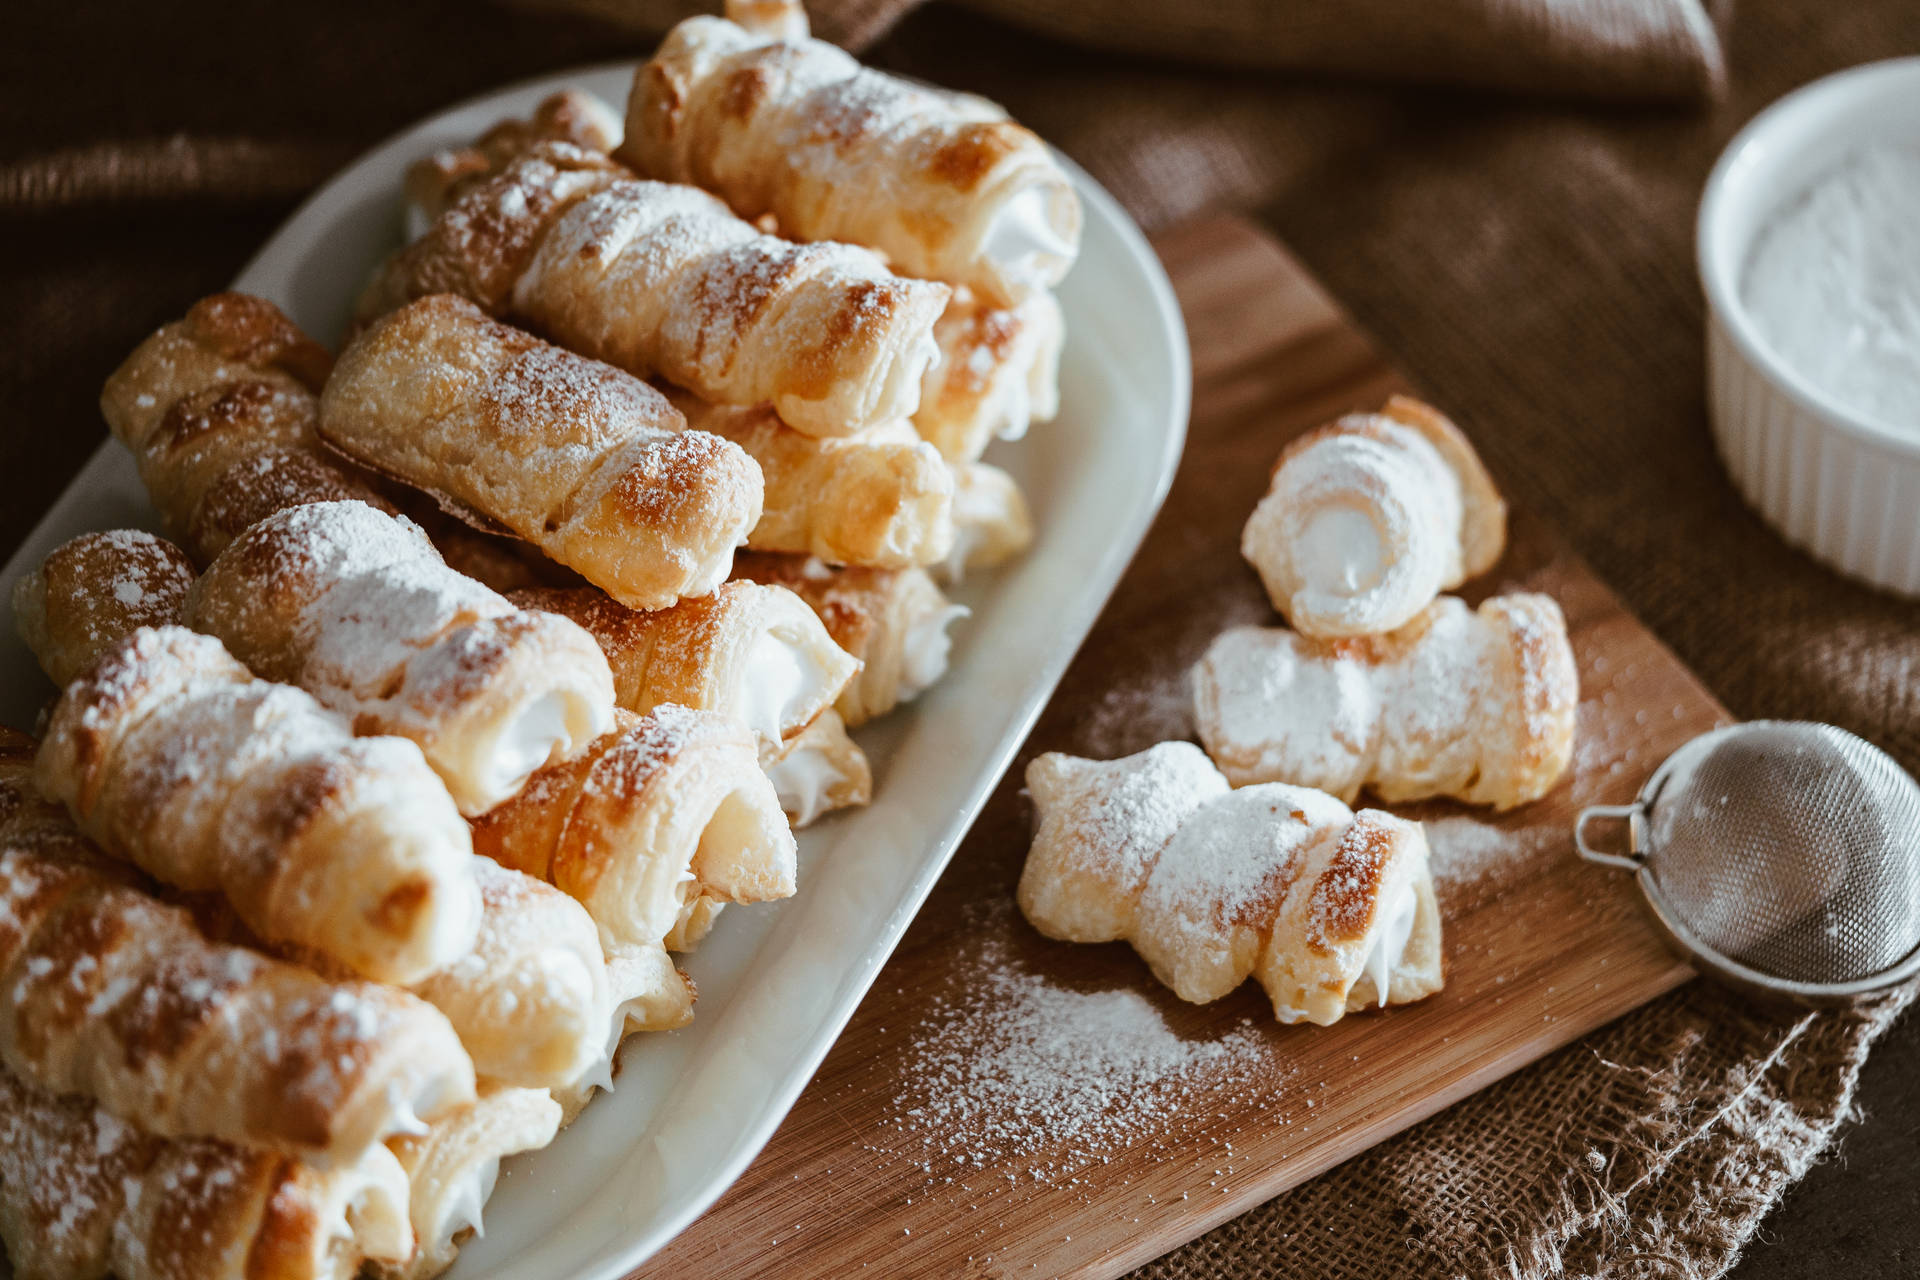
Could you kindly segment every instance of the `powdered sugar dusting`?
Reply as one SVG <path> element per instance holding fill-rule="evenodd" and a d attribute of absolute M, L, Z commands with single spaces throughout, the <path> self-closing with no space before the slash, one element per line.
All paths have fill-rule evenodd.
<path fill-rule="evenodd" d="M 904 1052 L 909 1089 L 894 1098 L 889 1127 L 931 1159 L 965 1168 L 1025 1160 L 1033 1181 L 1068 1178 L 1076 1168 L 1190 1126 L 1195 1104 L 1217 1091 L 1248 1088 L 1257 1071 L 1263 1092 L 1276 1089 L 1262 1029 L 1248 1019 L 1209 1038 L 1185 1038 L 1169 1026 L 1153 1002 L 1133 988 L 1083 992 L 1057 986 L 1015 960 L 1000 928 L 989 922 L 966 932 L 982 939 L 974 953 L 957 958 L 955 995 L 933 995 Z M 993 904 L 975 911 L 1007 912 L 1006 904 Z"/>

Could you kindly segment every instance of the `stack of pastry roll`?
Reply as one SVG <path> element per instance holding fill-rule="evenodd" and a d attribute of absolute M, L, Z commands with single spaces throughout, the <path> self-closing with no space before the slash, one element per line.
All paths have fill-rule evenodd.
<path fill-rule="evenodd" d="M 667 704 L 723 715 L 744 724 L 753 733 L 760 763 L 794 826 L 804 826 L 829 810 L 868 802 L 872 773 L 833 706 L 860 670 L 860 661 L 840 646 L 809 602 L 780 586 L 737 580 L 724 584 L 713 595 L 649 614 L 626 609 L 592 589 L 527 591 L 511 597 L 520 606 L 563 614 L 585 628 L 599 643 L 613 669 L 616 701 L 626 711 L 644 715 Z"/>
<path fill-rule="evenodd" d="M 388 262 L 360 301 L 363 324 L 416 298 L 452 291 L 493 314 L 527 324 L 571 349 L 643 377 L 659 375 L 715 403 L 750 405 L 770 401 L 786 422 L 810 434 L 843 435 L 910 415 L 918 404 L 921 382 L 937 351 L 932 331 L 952 292 L 944 285 L 894 276 L 870 251 L 844 244 L 797 245 L 765 234 L 732 214 L 720 199 L 692 187 L 638 180 L 608 157 L 564 143 L 541 143 L 456 200 L 423 235 Z"/>
<path fill-rule="evenodd" d="M 1552 598 L 1526 593 L 1493 597 L 1476 610 L 1438 593 L 1493 565 L 1505 542 L 1505 506 L 1466 437 L 1436 409 L 1397 395 L 1376 414 L 1349 414 L 1300 438 L 1280 456 L 1268 492 L 1246 524 L 1242 550 L 1296 630 L 1239 626 L 1220 635 L 1194 669 L 1194 695 L 1199 736 L 1234 785 L 1280 781 L 1322 789 L 1351 801 L 1364 786 L 1389 802 L 1443 796 L 1504 809 L 1540 798 L 1561 778 L 1571 758 L 1578 690 L 1564 618 Z"/>
<path fill-rule="evenodd" d="M 1281 1022 L 1333 1023 L 1350 1011 L 1418 1000 L 1442 987 L 1440 924 L 1422 828 L 1378 810 L 1353 811 L 1333 796 L 1304 787 L 1270 783 L 1233 789 L 1197 747 L 1171 741 L 1124 759 L 1103 762 L 1050 753 L 1034 759 L 1026 773 L 1039 824 L 1017 893 L 1023 913 L 1045 935 L 1077 942 L 1130 941 L 1159 979 L 1184 999 L 1198 1003 L 1221 999 L 1251 975 L 1259 980 Z"/>

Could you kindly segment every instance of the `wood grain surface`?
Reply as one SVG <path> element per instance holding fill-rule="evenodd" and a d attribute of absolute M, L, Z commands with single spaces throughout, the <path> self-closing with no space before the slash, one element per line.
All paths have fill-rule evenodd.
<path fill-rule="evenodd" d="M 1729 718 L 1690 674 L 1543 525 L 1516 511 L 1504 560 L 1464 596 L 1522 589 L 1550 592 L 1566 611 L 1583 686 L 1574 776 L 1544 800 L 1498 820 L 1445 803 L 1400 808 L 1429 822 L 1446 921 L 1447 989 L 1424 1004 L 1350 1017 L 1330 1029 L 1277 1026 L 1256 985 L 1203 1008 L 1175 1000 L 1124 945 L 1081 947 L 1040 938 L 1009 904 L 1030 837 L 1030 809 L 1019 788 L 1026 759 L 1048 749 L 1109 758 L 1190 732 L 1183 673 L 1220 629 L 1271 616 L 1256 579 L 1237 554 L 1238 534 L 1279 448 L 1293 435 L 1348 409 L 1373 406 L 1407 384 L 1281 247 L 1247 222 L 1223 217 L 1180 228 L 1157 242 L 1185 311 L 1195 362 L 1194 412 L 1185 459 L 1163 512 L 1025 748 L 880 979 L 771 1144 L 716 1206 L 638 1274 L 646 1276 L 1114 1276 L 1307 1179 L 1684 981 L 1690 972 L 1668 955 L 1643 919 L 1630 881 L 1580 864 L 1571 851 L 1570 822 L 1579 805 L 1626 800 L 1673 747 Z M 1074 1071 L 1012 1073 L 1024 1097 L 987 1072 L 1037 1060 L 1007 1045 L 1010 1000 L 1031 1023 L 1057 1016 L 1060 1035 L 1151 1022 L 1144 1044 L 1179 1067 L 1142 1090 L 1131 1076 L 1105 1097 Z M 1089 1070 L 1112 1059 L 1111 1046 L 1087 1043 Z M 992 1083 L 986 1103 L 951 1091 Z M 1037 1062 L 1073 1061 L 1054 1044 Z"/>

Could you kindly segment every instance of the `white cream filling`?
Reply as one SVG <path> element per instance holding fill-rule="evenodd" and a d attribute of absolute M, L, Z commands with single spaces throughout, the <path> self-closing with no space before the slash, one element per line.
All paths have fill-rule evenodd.
<path fill-rule="evenodd" d="M 1386 569 L 1386 553 L 1379 527 L 1365 512 L 1344 504 L 1332 504 L 1314 512 L 1301 529 L 1296 544 L 1296 561 L 1304 586 L 1316 592 L 1334 596 L 1351 596 L 1377 587 Z"/>
<path fill-rule="evenodd" d="M 918 410 L 925 377 L 941 354 L 938 343 L 930 326 L 908 352 L 892 361 L 884 375 L 877 408 L 885 419 L 909 418 Z"/>
<path fill-rule="evenodd" d="M 483 1209 L 497 1182 L 501 1158 L 496 1156 L 472 1165 L 463 1174 L 445 1198 L 443 1213 L 434 1234 L 437 1242 L 447 1242 L 470 1226 L 476 1237 L 484 1236 Z"/>
<path fill-rule="evenodd" d="M 453 1077 L 440 1071 L 420 1082 L 411 1097 L 400 1097 L 401 1081 L 390 1081 L 387 1087 L 390 1115 L 390 1128 L 381 1136 L 398 1135 L 420 1136 L 428 1133 L 428 1125 L 423 1118 L 438 1115 L 455 1091 Z"/>
<path fill-rule="evenodd" d="M 798 718 L 796 710 L 822 694 L 826 675 L 818 664 L 807 659 L 801 647 L 771 629 L 756 638 L 747 656 L 745 676 L 738 705 L 739 715 L 758 736 L 770 743 L 781 742 L 788 720 Z"/>
<path fill-rule="evenodd" d="M 900 701 L 905 702 L 914 699 L 944 676 L 948 668 L 952 641 L 946 630 L 953 621 L 969 615 L 970 611 L 964 605 L 948 604 L 945 608 L 929 613 L 910 625 L 904 641 L 902 671 L 900 682 Z"/>
<path fill-rule="evenodd" d="M 421 239 L 430 231 L 436 221 L 427 215 L 424 209 L 413 200 L 409 199 L 404 202 L 404 237 L 409 243 Z"/>
<path fill-rule="evenodd" d="M 405 1172 L 389 1149 L 377 1143 L 359 1160 L 351 1178 L 343 1178 L 325 1212 L 321 1225 L 329 1250 L 336 1244 L 354 1244 L 369 1257 L 396 1261 L 404 1258 L 412 1245 L 412 1232 L 406 1209 L 410 1190 Z"/>
<path fill-rule="evenodd" d="M 1386 1006 L 1393 971 L 1402 961 L 1418 912 L 1418 897 L 1411 879 L 1402 878 L 1390 892 L 1387 900 L 1376 907 L 1376 911 L 1384 915 L 1384 921 L 1362 965 L 1361 981 L 1371 981 L 1377 1005 Z"/>
<path fill-rule="evenodd" d="M 494 740 L 493 747 L 484 764 L 483 779 L 486 790 L 493 795 L 509 795 L 517 791 L 534 772 L 548 763 L 557 748 L 568 739 L 566 696 L 558 691 L 549 691 L 524 709 Z"/>
<path fill-rule="evenodd" d="M 956 585 L 963 581 L 965 571 L 975 552 L 984 540 L 985 532 L 983 526 L 977 523 L 961 523 L 960 512 L 955 511 L 955 532 L 948 555 L 941 563 L 939 576 L 946 585 Z"/>
<path fill-rule="evenodd" d="M 1010 282 L 1020 286 L 1045 286 L 1057 278 L 1061 262 L 1072 259 L 1077 247 L 1061 234 L 1051 213 L 1051 191 L 1046 184 L 1030 184 L 1004 203 L 991 221 L 984 238 L 984 254 Z"/>
<path fill-rule="evenodd" d="M 790 815 L 795 826 L 804 826 L 814 821 L 825 809 L 828 794 L 834 785 L 845 778 L 844 772 L 835 766 L 829 754 L 815 747 L 799 746 L 766 767 L 766 774 L 774 786 L 782 809 Z"/>
<path fill-rule="evenodd" d="M 999 394 L 988 418 L 993 423 L 992 434 L 997 438 L 1005 440 L 1019 440 L 1027 434 L 1032 418 L 1032 397 L 1029 378 L 1025 376 L 1010 376 L 1003 379 Z"/>

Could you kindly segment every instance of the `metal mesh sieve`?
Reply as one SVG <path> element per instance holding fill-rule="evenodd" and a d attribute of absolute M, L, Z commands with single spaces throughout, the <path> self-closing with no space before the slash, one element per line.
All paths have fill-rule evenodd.
<path fill-rule="evenodd" d="M 1653 776 L 1632 805 L 1589 807 L 1576 823 L 1576 845 L 1587 859 L 1634 870 L 1658 921 L 1699 966 L 1747 987 L 1814 1000 L 1847 999 L 1892 984 L 1920 968 L 1920 786 L 1880 749 L 1836 727 L 1810 723 L 1760 721 L 1711 732 L 1681 747 Z M 1628 853 L 1596 851 L 1586 839 L 1591 824 L 1604 818 L 1626 822 Z"/>

